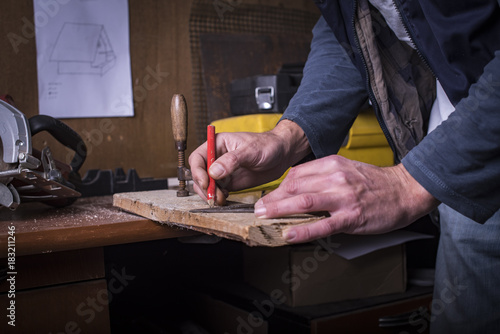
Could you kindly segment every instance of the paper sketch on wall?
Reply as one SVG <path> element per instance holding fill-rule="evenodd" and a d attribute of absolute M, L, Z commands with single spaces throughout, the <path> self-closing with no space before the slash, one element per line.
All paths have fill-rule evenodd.
<path fill-rule="evenodd" d="M 104 25 L 94 24 L 71 23 L 65 22 L 59 34 L 49 61 L 58 62 L 58 74 L 96 74 L 102 76 L 115 65 L 116 57 L 105 29 Z"/>

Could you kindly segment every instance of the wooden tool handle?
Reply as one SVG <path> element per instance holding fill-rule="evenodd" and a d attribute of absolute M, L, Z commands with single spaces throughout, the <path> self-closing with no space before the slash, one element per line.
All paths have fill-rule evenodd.
<path fill-rule="evenodd" d="M 174 94 L 171 103 L 171 114 L 173 135 L 177 150 L 182 150 L 182 151 L 186 149 L 187 133 L 187 106 L 186 101 L 183 95 L 179 94 Z"/>

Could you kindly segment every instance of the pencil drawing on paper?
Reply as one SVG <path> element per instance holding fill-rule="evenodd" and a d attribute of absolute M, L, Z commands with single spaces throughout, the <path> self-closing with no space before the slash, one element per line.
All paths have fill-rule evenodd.
<path fill-rule="evenodd" d="M 60 31 L 52 53 L 50 57 L 50 61 L 58 63 L 58 74 L 96 74 L 102 76 L 114 66 L 116 61 L 116 57 L 105 29 L 104 25 L 96 24 L 70 23 L 66 21 Z"/>

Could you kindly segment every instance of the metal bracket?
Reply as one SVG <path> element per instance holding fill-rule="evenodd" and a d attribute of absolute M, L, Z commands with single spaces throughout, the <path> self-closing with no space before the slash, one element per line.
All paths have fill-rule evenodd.
<path fill-rule="evenodd" d="M 82 195 L 77 191 L 58 182 L 45 178 L 43 174 L 39 172 L 27 169 L 22 169 L 19 174 L 14 176 L 17 179 L 22 181 L 27 184 L 34 186 L 38 189 L 42 190 L 46 193 L 49 193 L 47 197 L 38 196 L 32 198 L 48 199 L 65 198 L 70 198 L 79 197 Z"/>
<path fill-rule="evenodd" d="M 264 87 L 256 87 L 255 90 L 255 98 L 259 109 L 268 110 L 273 108 L 273 106 L 275 99 L 274 87 L 270 86 L 266 86 Z"/>
<path fill-rule="evenodd" d="M 57 169 L 56 164 L 52 156 L 52 155 L 51 151 L 49 147 L 44 147 L 41 153 L 41 158 L 43 166 L 44 176 L 46 179 L 62 183 L 64 182 L 61 171 Z"/>

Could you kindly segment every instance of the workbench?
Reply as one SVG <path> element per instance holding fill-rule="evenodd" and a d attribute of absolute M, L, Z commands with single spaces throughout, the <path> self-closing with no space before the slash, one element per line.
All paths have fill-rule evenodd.
<path fill-rule="evenodd" d="M 226 240 L 213 244 L 184 243 L 179 240 L 198 236 L 198 232 L 160 224 L 122 211 L 112 206 L 112 197 L 81 198 L 67 208 L 53 208 L 40 203 L 23 204 L 15 211 L 0 209 L 0 270 L 5 267 L 11 251 L 8 246 L 15 246 L 15 275 L 7 274 L 7 278 L 14 277 L 15 299 L 8 296 L 12 281 L 0 281 L 0 307 L 2 311 L 0 333 L 160 333 L 159 328 L 179 328 L 179 321 L 201 321 L 212 313 L 207 324 L 218 334 L 221 328 L 230 333 L 238 333 L 239 319 L 251 319 L 250 315 L 255 311 L 255 301 L 265 297 L 241 281 L 241 255 L 244 244 L 236 241 Z M 410 289 L 408 293 L 380 298 L 327 305 L 314 308 L 293 308 L 281 307 L 256 328 L 254 333 L 275 333 L 278 328 L 288 328 L 286 333 L 330 333 L 332 328 L 347 328 L 353 319 L 367 319 L 356 324 L 365 324 L 376 333 L 378 316 L 413 310 L 430 305 L 432 288 L 422 289 Z M 11 300 L 15 300 L 15 328 L 8 325 L 9 318 L 3 316 Z M 15 236 L 15 245 L 8 244 L 9 236 Z M 15 226 L 15 234 L 9 234 L 11 226 Z M 415 326 L 413 330 L 420 330 L 423 326 Z"/>
<path fill-rule="evenodd" d="M 0 214 L 0 268 L 6 268 L 8 252 L 15 255 L 15 266 L 9 272 L 15 272 L 14 276 L 15 298 L 9 298 L 10 282 L 3 279 L 0 283 L 0 303 L 3 315 L 11 300 L 16 301 L 15 328 L 9 326 L 4 315 L 0 324 L 0 333 L 78 333 L 80 328 L 83 333 L 109 333 L 108 291 L 119 291 L 127 283 L 119 269 L 112 272 L 118 277 L 106 279 L 103 247 L 107 246 L 193 235 L 192 231 L 160 225 L 155 222 L 113 208 L 111 196 L 79 199 L 70 206 L 62 208 L 54 208 L 41 203 L 23 203 L 15 212 L 1 207 Z"/>

